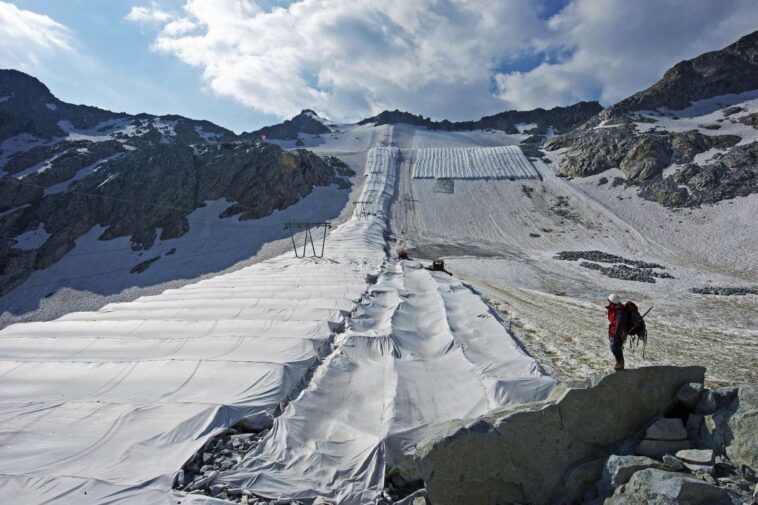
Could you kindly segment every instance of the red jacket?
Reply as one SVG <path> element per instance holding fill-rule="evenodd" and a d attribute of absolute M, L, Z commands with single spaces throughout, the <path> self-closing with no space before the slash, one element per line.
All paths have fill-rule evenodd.
<path fill-rule="evenodd" d="M 606 307 L 609 321 L 609 338 L 614 339 L 623 339 L 626 335 L 626 322 L 627 316 L 623 304 L 615 304 L 611 303 Z"/>

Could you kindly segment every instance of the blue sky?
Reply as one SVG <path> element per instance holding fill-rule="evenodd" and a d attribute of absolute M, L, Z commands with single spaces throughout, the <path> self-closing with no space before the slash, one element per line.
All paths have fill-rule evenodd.
<path fill-rule="evenodd" d="M 598 100 L 606 106 L 655 82 L 666 69 L 679 60 L 725 46 L 758 26 L 758 2 L 751 0 L 530 0 L 388 0 L 381 2 L 362 0 L 0 0 L 0 66 L 22 69 L 43 80 L 60 99 L 133 113 L 178 114 L 211 121 L 236 131 L 251 130 L 292 115 L 306 107 L 339 121 L 354 121 L 385 108 L 399 108 L 440 119 L 471 119 L 503 110 L 566 105 L 579 100 Z"/>

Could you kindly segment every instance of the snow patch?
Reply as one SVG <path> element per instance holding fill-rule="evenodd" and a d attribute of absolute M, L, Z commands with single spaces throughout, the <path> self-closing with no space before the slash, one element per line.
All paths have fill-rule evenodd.
<path fill-rule="evenodd" d="M 27 231 L 19 235 L 14 238 L 15 243 L 13 247 L 17 249 L 28 251 L 37 249 L 45 243 L 51 235 L 45 229 L 44 224 L 40 223 L 37 229 Z"/>
<path fill-rule="evenodd" d="M 47 103 L 45 104 L 47 108 L 53 111 L 56 111 L 58 108 L 59 107 L 55 104 L 51 103 Z"/>
<path fill-rule="evenodd" d="M 202 126 L 196 125 L 194 129 L 198 135 L 206 142 L 212 143 L 217 142 L 221 135 L 220 133 L 212 132 L 206 132 Z"/>
<path fill-rule="evenodd" d="M 4 97 L 0 97 L 0 103 L 6 102 L 12 98 L 12 96 L 2 96 Z"/>
<path fill-rule="evenodd" d="M 524 134 L 533 129 L 538 127 L 539 126 L 535 123 L 518 123 L 514 125 L 519 132 L 519 133 Z"/>
<path fill-rule="evenodd" d="M 103 165 L 108 162 L 121 156 L 122 156 L 122 153 L 118 153 L 99 160 L 87 166 L 80 169 L 69 179 L 56 184 L 49 187 L 44 190 L 44 196 L 46 196 L 59 193 L 67 190 L 70 185 L 74 182 L 85 178 L 99 169 Z"/>

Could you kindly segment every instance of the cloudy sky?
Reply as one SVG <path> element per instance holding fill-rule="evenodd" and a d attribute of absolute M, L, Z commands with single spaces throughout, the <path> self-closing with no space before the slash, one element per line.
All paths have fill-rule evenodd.
<path fill-rule="evenodd" d="M 42 79 L 60 99 L 128 112 L 175 113 L 212 121 L 240 132 L 281 120 L 307 107 L 338 121 L 353 121 L 387 108 L 408 110 L 438 119 L 471 119 L 504 110 L 566 105 L 581 100 L 597 100 L 607 106 L 653 83 L 675 62 L 725 46 L 758 27 L 758 1 L 752 0 L 145 0 L 0 0 L 0 68 L 16 68 Z"/>

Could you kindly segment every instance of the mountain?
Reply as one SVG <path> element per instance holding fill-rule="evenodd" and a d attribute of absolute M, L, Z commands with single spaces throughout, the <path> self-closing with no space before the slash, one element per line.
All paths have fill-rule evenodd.
<path fill-rule="evenodd" d="M 758 30 L 741 38 L 736 42 L 720 50 L 705 53 L 690 60 L 680 62 L 667 71 L 662 78 L 652 86 L 629 97 L 609 108 L 609 115 L 632 111 L 665 109 L 680 110 L 690 106 L 693 102 L 723 95 L 740 93 L 758 89 Z"/>
<path fill-rule="evenodd" d="M 377 115 L 361 120 L 358 124 L 371 124 L 378 125 L 402 123 L 426 127 L 433 130 L 460 131 L 486 129 L 500 130 L 510 134 L 526 133 L 534 135 L 545 135 L 551 131 L 555 133 L 563 133 L 572 130 L 603 110 L 602 106 L 597 102 L 581 102 L 567 107 L 557 107 L 547 110 L 540 108 L 528 111 L 507 111 L 473 121 L 452 122 L 448 120 L 434 121 L 429 118 L 398 110 L 390 111 L 386 110 Z"/>
<path fill-rule="evenodd" d="M 125 248 L 136 253 L 129 268 L 145 260 L 137 257 L 157 242 L 183 237 L 190 228 L 189 215 L 211 202 L 226 202 L 215 215 L 220 227 L 227 221 L 258 219 L 291 206 L 311 193 L 315 187 L 326 187 L 337 181 L 345 188 L 345 181 L 337 177 L 336 168 L 345 171 L 335 158 L 324 159 L 305 150 L 287 151 L 275 145 L 247 140 L 208 121 L 198 121 L 178 116 L 131 115 L 59 101 L 44 84 L 33 77 L 14 70 L 0 70 L 0 297 L 25 281 L 35 271 L 51 266 L 76 247 L 77 240 L 97 228 L 100 242 L 128 236 L 130 245 Z"/>
<path fill-rule="evenodd" d="M 697 206 L 758 192 L 758 82 L 758 32 L 753 32 L 721 50 L 710 52 L 675 65 L 654 85 L 604 110 L 573 131 L 547 141 L 544 146 L 547 151 L 559 151 L 559 170 L 565 176 L 588 177 L 617 167 L 624 174 L 627 183 L 639 186 L 641 197 L 672 207 Z"/>
<path fill-rule="evenodd" d="M 297 140 L 300 133 L 311 134 L 321 134 L 331 132 L 331 129 L 325 124 L 325 120 L 309 109 L 304 109 L 297 115 L 292 118 L 281 123 L 265 127 L 255 131 L 242 133 L 240 137 L 246 139 L 257 140 L 262 139 Z"/>

